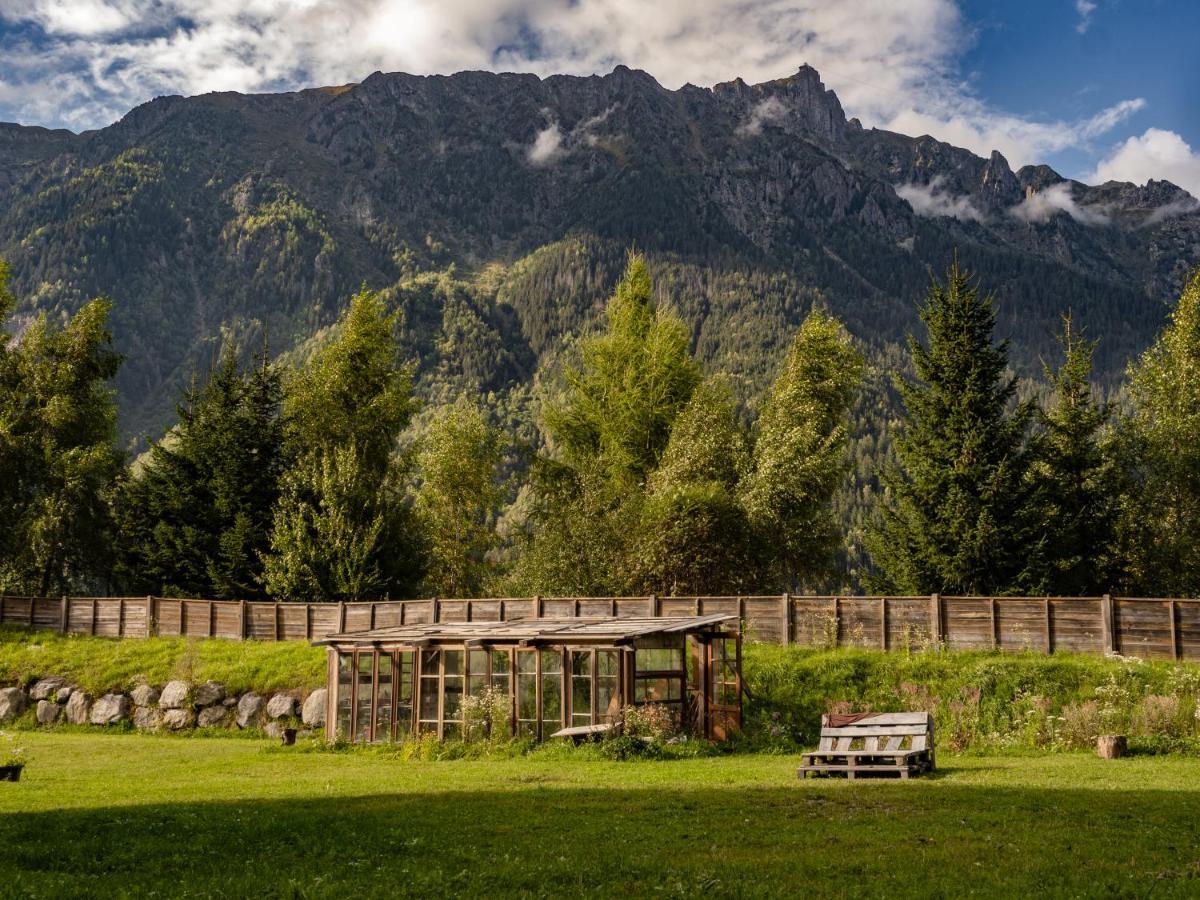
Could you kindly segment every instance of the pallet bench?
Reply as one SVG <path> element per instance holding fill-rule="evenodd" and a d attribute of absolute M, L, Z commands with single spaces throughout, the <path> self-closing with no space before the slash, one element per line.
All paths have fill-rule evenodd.
<path fill-rule="evenodd" d="M 798 776 L 805 779 L 809 774 L 844 774 L 850 781 L 859 776 L 897 776 L 905 780 L 911 775 L 934 770 L 935 754 L 932 714 L 926 712 L 869 714 L 848 724 L 832 725 L 830 715 L 823 715 L 819 749 L 803 754 Z"/>

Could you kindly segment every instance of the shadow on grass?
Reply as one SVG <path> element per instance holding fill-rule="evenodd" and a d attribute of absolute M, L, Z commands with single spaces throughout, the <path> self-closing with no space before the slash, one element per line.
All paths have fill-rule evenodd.
<path fill-rule="evenodd" d="M 825 895 L 913 895 L 1115 894 L 1196 895 L 1200 838 L 1200 793 L 1138 790 L 1028 790 L 955 784 L 944 775 L 938 780 L 849 785 L 827 781 L 783 788 L 587 789 L 527 785 L 505 791 L 370 794 L 365 796 L 129 806 L 9 814 L 0 818 L 0 895 L 107 895 L 236 896 L 596 894 Z"/>

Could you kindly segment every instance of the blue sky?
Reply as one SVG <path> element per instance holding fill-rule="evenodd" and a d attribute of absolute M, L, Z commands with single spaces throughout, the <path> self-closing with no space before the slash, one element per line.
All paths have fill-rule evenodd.
<path fill-rule="evenodd" d="M 80 129 L 102 127 L 155 95 L 219 90 L 270 91 L 359 80 L 374 70 L 443 73 L 469 68 L 584 74 L 609 71 L 617 61 L 646 70 L 672 89 L 686 82 L 706 85 L 740 76 L 751 82 L 782 77 L 806 61 L 817 68 L 847 109 L 866 123 L 912 134 L 928 133 L 983 154 L 999 148 L 1014 166 L 1041 161 L 1082 180 L 1169 178 L 1200 195 L 1200 56 L 1193 45 L 1200 32 L 1200 0 L 854 0 L 653 0 L 234 0 L 0 0 L 0 120 Z"/>

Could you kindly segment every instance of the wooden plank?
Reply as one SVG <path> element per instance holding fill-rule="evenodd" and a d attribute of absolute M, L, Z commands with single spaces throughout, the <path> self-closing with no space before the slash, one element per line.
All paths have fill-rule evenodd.
<path fill-rule="evenodd" d="M 64 634 L 67 633 L 69 620 L 69 600 L 68 596 L 64 594 L 61 598 L 60 605 L 60 632 Z"/>
<path fill-rule="evenodd" d="M 919 711 L 915 712 L 900 712 L 878 713 L 872 714 L 869 719 L 863 719 L 854 724 L 868 725 L 901 725 L 928 724 L 930 715 L 926 712 Z M 822 715 L 822 728 L 827 727 L 827 716 Z"/>
<path fill-rule="evenodd" d="M 880 642 L 880 648 L 885 651 L 888 649 L 887 630 L 887 597 L 879 597 L 879 620 Z"/>
<path fill-rule="evenodd" d="M 791 609 L 790 595 L 785 592 L 781 598 L 782 632 L 782 642 L 785 646 L 792 644 Z M 696 605 L 698 615 L 699 603 L 698 598 Z"/>
<path fill-rule="evenodd" d="M 96 633 L 97 615 L 97 600 L 93 597 L 91 600 L 90 632 L 93 637 Z"/>
<path fill-rule="evenodd" d="M 850 726 L 838 727 L 822 727 L 821 732 L 821 737 L 838 737 L 863 738 L 883 736 L 899 736 L 922 735 L 927 732 L 927 727 L 923 724 L 913 724 L 909 725 L 898 725 L 863 727 Z"/>
<path fill-rule="evenodd" d="M 1051 616 L 1049 598 L 1043 598 L 1044 610 L 1044 632 L 1046 653 L 1051 654 L 1053 651 Z"/>
<path fill-rule="evenodd" d="M 1179 651 L 1177 635 L 1176 614 L 1176 604 L 1174 600 L 1168 600 L 1168 606 L 1169 624 L 1171 651 L 1172 658 L 1177 661 L 1179 657 Z"/>
<path fill-rule="evenodd" d="M 993 650 L 998 649 L 999 645 L 999 640 L 997 632 L 996 597 L 990 598 L 990 623 L 991 641 Z"/>
<path fill-rule="evenodd" d="M 930 596 L 930 628 L 931 640 L 935 648 L 940 648 L 943 641 L 942 627 L 941 600 L 939 594 L 935 593 Z"/>
<path fill-rule="evenodd" d="M 1104 643 L 1104 651 L 1107 655 L 1116 653 L 1116 634 L 1113 611 L 1112 595 L 1105 593 L 1101 599 L 1102 632 Z"/>

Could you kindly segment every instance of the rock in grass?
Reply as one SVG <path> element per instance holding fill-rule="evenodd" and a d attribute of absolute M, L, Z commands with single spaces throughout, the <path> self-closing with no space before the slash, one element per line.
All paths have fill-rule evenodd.
<path fill-rule="evenodd" d="M 304 702 L 302 709 L 302 720 L 305 725 L 315 727 L 324 726 L 325 722 L 327 695 L 327 689 L 321 688 L 310 693 Z"/>
<path fill-rule="evenodd" d="M 201 710 L 198 715 L 197 723 L 199 727 L 206 728 L 217 727 L 223 725 L 228 715 L 228 710 L 221 705 L 207 707 Z"/>
<path fill-rule="evenodd" d="M 135 727 L 140 730 L 150 731 L 157 730 L 162 727 L 163 721 L 163 712 L 156 708 L 151 706 L 138 706 L 134 709 L 133 716 L 133 722 Z"/>
<path fill-rule="evenodd" d="M 24 691 L 18 687 L 0 688 L 0 723 L 17 718 L 26 708 L 27 703 Z"/>
<path fill-rule="evenodd" d="M 283 723 L 273 721 L 267 723 L 264 728 L 264 733 L 268 738 L 279 739 L 283 736 L 284 731 L 286 727 Z"/>
<path fill-rule="evenodd" d="M 169 710 L 181 709 L 190 706 L 189 697 L 191 690 L 191 686 L 188 682 L 180 680 L 172 680 L 163 688 L 159 698 L 160 709 Z"/>
<path fill-rule="evenodd" d="M 241 697 L 237 705 L 236 722 L 237 726 L 243 729 L 255 726 L 259 723 L 264 707 L 264 700 L 260 695 L 253 693 L 247 693 Z"/>
<path fill-rule="evenodd" d="M 266 711 L 268 716 L 273 719 L 277 719 L 294 717 L 299 711 L 297 699 L 293 696 L 282 693 L 276 693 L 267 704 Z"/>
<path fill-rule="evenodd" d="M 48 700 L 55 696 L 57 692 L 66 685 L 65 679 L 53 675 L 52 677 L 44 678 L 35 683 L 30 692 L 29 697 L 30 701 L 37 701 Z"/>
<path fill-rule="evenodd" d="M 131 698 L 136 707 L 150 707 L 155 705 L 160 700 L 160 692 L 155 688 L 147 684 L 140 684 L 131 691 Z"/>
<path fill-rule="evenodd" d="M 65 686 L 58 691 L 54 699 L 59 705 L 65 705 L 73 694 L 79 690 L 72 686 Z"/>
<path fill-rule="evenodd" d="M 193 704 L 199 708 L 210 707 L 221 703 L 225 696 L 225 689 L 223 685 L 209 680 L 196 688 L 193 694 Z"/>
<path fill-rule="evenodd" d="M 36 709 L 36 718 L 38 723 L 45 726 L 54 724 L 58 719 L 63 709 L 53 701 L 46 699 L 42 699 L 38 701 Z"/>
<path fill-rule="evenodd" d="M 75 688 L 68 699 L 65 708 L 66 721 L 71 724 L 78 725 L 88 724 L 91 706 L 91 697 L 84 691 Z"/>
<path fill-rule="evenodd" d="M 195 714 L 191 709 L 174 708 L 164 711 L 162 717 L 163 726 L 171 730 L 181 730 L 189 728 L 195 724 L 196 718 Z"/>
<path fill-rule="evenodd" d="M 126 695 L 110 693 L 103 696 L 94 702 L 90 714 L 90 722 L 94 725 L 107 725 L 116 724 L 128 718 L 130 710 L 130 700 Z"/>

